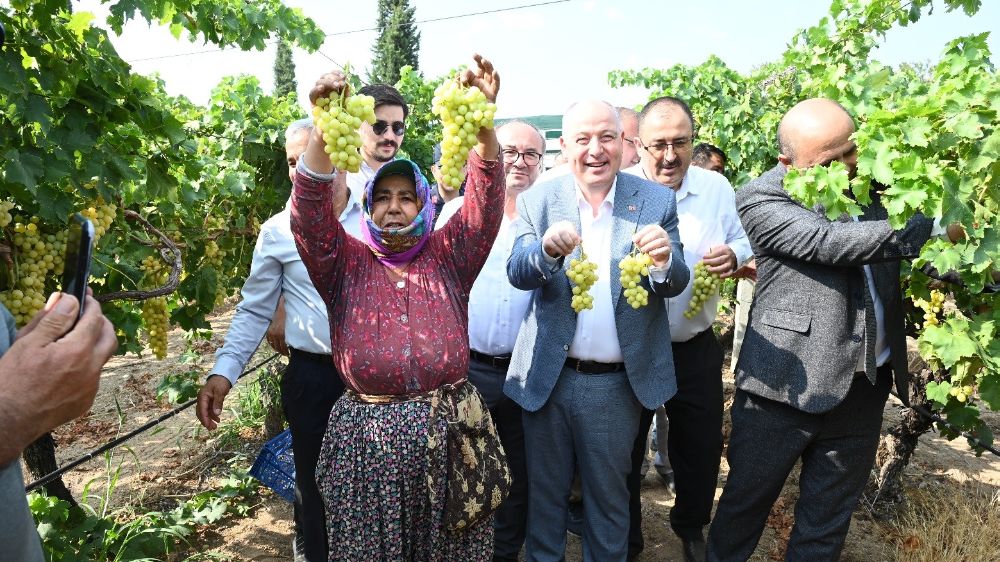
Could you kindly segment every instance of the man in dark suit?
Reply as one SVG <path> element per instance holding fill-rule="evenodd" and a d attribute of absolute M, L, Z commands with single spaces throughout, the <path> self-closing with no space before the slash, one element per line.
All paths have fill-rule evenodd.
<path fill-rule="evenodd" d="M 507 268 L 509 280 L 518 289 L 536 291 L 515 344 L 504 391 L 525 410 L 523 420 L 529 488 L 528 529 L 525 545 L 527 561 L 564 560 L 567 503 L 575 467 L 580 471 L 585 510 L 583 546 L 585 561 L 625 562 L 629 524 L 627 477 L 631 466 L 630 455 L 642 408 L 652 409 L 667 401 L 676 391 L 671 352 L 662 339 L 669 336 L 669 321 L 660 299 L 675 296 L 685 288 L 689 277 L 678 232 L 674 193 L 646 180 L 619 172 L 623 143 L 622 125 L 612 105 L 594 101 L 575 104 L 564 114 L 561 144 L 572 173 L 541 184 L 517 197 L 517 207 L 521 220 Z M 642 284 L 650 292 L 648 305 L 633 310 L 624 297 L 618 263 L 634 247 L 650 255 L 653 264 Z M 577 313 L 571 308 L 572 286 L 566 275 L 570 257 L 579 258 L 582 246 L 597 268 L 597 281 L 590 289 L 594 308 Z"/>
<path fill-rule="evenodd" d="M 804 169 L 842 161 L 853 175 L 857 161 L 853 119 L 838 103 L 824 99 L 810 99 L 797 104 L 783 118 L 778 129 L 780 164 L 736 192 L 737 208 L 757 260 L 758 277 L 749 324 L 736 368 L 737 390 L 731 412 L 733 426 L 728 452 L 730 471 L 708 538 L 708 560 L 746 560 L 754 551 L 770 510 L 794 464 L 801 458 L 800 495 L 787 551 L 788 560 L 837 560 L 854 511 L 874 461 L 884 405 L 894 377 L 900 396 L 907 396 L 907 365 L 900 280 L 900 260 L 915 256 L 932 233 L 932 220 L 915 215 L 902 230 L 893 231 L 876 196 L 861 218 L 832 221 L 791 199 L 782 184 L 788 166 Z"/>

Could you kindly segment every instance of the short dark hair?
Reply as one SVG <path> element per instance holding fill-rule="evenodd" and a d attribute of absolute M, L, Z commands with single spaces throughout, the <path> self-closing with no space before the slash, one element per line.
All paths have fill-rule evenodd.
<path fill-rule="evenodd" d="M 371 96 L 375 99 L 375 108 L 385 105 L 401 106 L 405 120 L 408 116 L 409 110 L 406 100 L 394 87 L 384 84 L 372 84 L 364 86 L 357 91 L 360 94 Z"/>
<path fill-rule="evenodd" d="M 697 166 L 708 163 L 713 155 L 718 156 L 724 167 L 727 165 L 727 158 L 724 152 L 716 146 L 705 142 L 696 145 L 693 150 L 692 163 Z"/>
<path fill-rule="evenodd" d="M 696 134 L 697 129 L 695 120 L 688 104 L 679 98 L 668 96 L 663 96 L 649 101 L 642 109 L 639 113 L 639 120 L 640 126 L 650 113 L 664 107 L 673 107 L 680 108 L 688 118 L 690 122 L 692 130 L 692 135 Z"/>

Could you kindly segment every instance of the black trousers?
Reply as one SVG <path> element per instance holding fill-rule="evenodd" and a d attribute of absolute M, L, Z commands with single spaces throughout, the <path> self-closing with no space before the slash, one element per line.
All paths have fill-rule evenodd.
<path fill-rule="evenodd" d="M 722 369 L 724 353 L 711 328 L 684 342 L 674 342 L 672 348 L 678 391 L 664 406 L 669 420 L 668 443 L 668 454 L 674 473 L 676 494 L 674 506 L 669 514 L 672 530 L 681 538 L 690 538 L 700 535 L 704 526 L 709 523 L 718 479 L 723 444 L 722 429 L 723 398 Z M 644 547 L 641 526 L 641 464 L 646 451 L 646 442 L 654 411 L 645 409 L 641 415 L 639 431 L 632 450 L 632 471 L 629 476 L 630 511 L 629 547 L 631 552 L 641 551 Z"/>
<path fill-rule="evenodd" d="M 292 444 L 296 473 L 297 522 L 304 540 L 304 555 L 309 562 L 322 562 L 328 559 L 325 507 L 315 480 L 316 467 L 331 410 L 336 401 L 344 392 L 344 385 L 328 355 L 319 355 L 290 349 L 289 365 L 281 381 L 281 394 L 282 406 L 292 434 Z"/>
<path fill-rule="evenodd" d="M 475 359 L 469 359 L 469 381 L 477 388 L 490 412 L 506 454 L 512 477 L 510 494 L 495 513 L 494 526 L 494 562 L 516 562 L 525 540 L 528 505 L 528 484 L 525 451 L 525 443 L 521 407 L 502 392 L 506 376 L 506 369 L 495 367 Z"/>

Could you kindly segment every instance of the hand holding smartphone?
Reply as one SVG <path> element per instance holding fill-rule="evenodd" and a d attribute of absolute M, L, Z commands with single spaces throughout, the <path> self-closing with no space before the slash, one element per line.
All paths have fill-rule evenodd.
<path fill-rule="evenodd" d="M 77 298 L 79 305 L 77 320 L 83 316 L 88 279 L 89 280 L 92 249 L 95 232 L 92 222 L 78 213 L 74 213 L 70 218 L 62 279 L 62 292 L 72 295 Z"/>

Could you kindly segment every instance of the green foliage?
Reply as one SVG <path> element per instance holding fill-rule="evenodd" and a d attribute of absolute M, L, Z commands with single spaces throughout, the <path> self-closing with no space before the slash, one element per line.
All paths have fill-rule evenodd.
<path fill-rule="evenodd" d="M 856 216 L 868 202 L 867 190 L 875 188 L 894 228 L 900 228 L 916 213 L 942 218 L 944 224 L 961 223 L 968 237 L 957 244 L 933 238 L 913 263 L 908 293 L 914 298 L 926 298 L 928 279 L 915 270 L 929 264 L 940 273 L 955 272 L 963 284 L 947 287 L 954 305 L 939 325 L 918 329 L 920 352 L 935 371 L 948 373 L 928 386 L 928 394 L 948 420 L 989 444 L 993 435 L 979 418 L 979 402 L 1000 410 L 1000 337 L 995 328 L 1000 322 L 1000 297 L 984 291 L 1000 261 L 1000 82 L 983 33 L 949 41 L 940 59 L 930 64 L 903 65 L 894 70 L 872 59 L 873 50 L 892 27 L 906 26 L 933 12 L 935 5 L 975 15 L 982 3 L 977 0 L 832 0 L 828 16 L 794 36 L 782 57 L 741 76 L 715 57 L 696 67 L 677 65 L 665 70 L 615 71 L 608 76 L 612 86 L 642 86 L 649 89 L 651 98 L 669 94 L 687 100 L 697 120 L 699 137 L 721 147 L 730 158 L 728 172 L 737 187 L 776 163 L 775 131 L 782 115 L 800 100 L 823 96 L 840 102 L 856 118 L 857 177 L 850 181 L 843 165 L 789 173 L 785 188 L 806 207 L 823 206 L 831 221 L 845 212 Z"/>
<path fill-rule="evenodd" d="M 431 80 L 426 80 L 414 67 L 405 66 L 400 69 L 400 78 L 394 85 L 407 102 L 410 108 L 405 139 L 402 150 L 403 156 L 417 163 L 426 177 L 431 178 L 430 167 L 433 163 L 433 147 L 441 141 L 441 122 L 431 111 L 431 103 L 435 89 L 444 81 L 444 76 Z"/>
<path fill-rule="evenodd" d="M 277 51 L 274 66 L 274 97 L 278 98 L 282 98 L 290 94 L 295 94 L 297 90 L 297 84 L 295 76 L 295 68 L 291 46 L 286 40 L 279 40 L 277 47 Z"/>
<path fill-rule="evenodd" d="M 171 404 L 180 404 L 188 401 L 196 397 L 200 388 L 200 384 L 201 380 L 204 375 L 198 370 L 191 370 L 180 373 L 171 373 L 165 376 L 156 389 L 156 399 L 163 400 Z"/>
<path fill-rule="evenodd" d="M 106 560 L 112 561 L 155 560 L 177 550 L 200 527 L 216 523 L 229 516 L 245 517 L 258 502 L 258 486 L 254 480 L 244 474 L 233 474 L 226 479 L 219 488 L 197 494 L 168 511 L 152 511 L 137 515 L 123 509 L 114 513 L 105 513 L 87 503 L 75 508 L 63 500 L 37 493 L 29 494 L 29 507 L 36 521 L 44 552 L 49 560 L 76 561 Z"/>
<path fill-rule="evenodd" d="M 369 83 L 395 84 L 400 78 L 401 69 L 406 66 L 419 69 L 420 32 L 416 29 L 415 18 L 415 8 L 411 7 L 408 0 L 379 0 L 377 27 L 378 37 L 372 49 L 372 68 L 369 74 Z"/>

